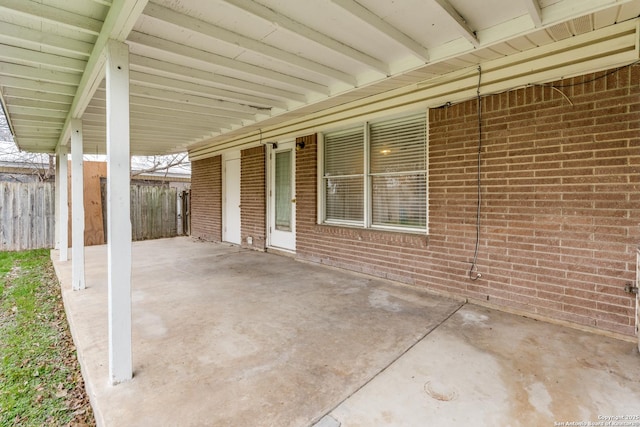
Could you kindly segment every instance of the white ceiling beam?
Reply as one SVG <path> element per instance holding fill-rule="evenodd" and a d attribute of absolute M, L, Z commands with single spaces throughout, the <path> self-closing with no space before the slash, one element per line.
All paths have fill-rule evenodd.
<path fill-rule="evenodd" d="M 20 63 L 38 68 L 68 72 L 82 73 L 86 65 L 86 61 L 48 53 L 45 53 L 23 48 L 5 45 L 0 45 L 0 60 L 4 59 L 9 62 L 15 62 Z"/>
<path fill-rule="evenodd" d="M 233 112 L 229 110 L 225 110 L 190 104 L 178 103 L 179 102 L 144 97 L 131 94 L 130 101 L 131 106 L 136 105 L 150 107 L 163 110 L 184 112 L 192 117 L 196 115 L 202 116 L 202 120 L 209 120 L 218 117 L 224 120 L 237 119 L 238 123 L 242 119 L 254 119 L 256 114 L 241 112 Z M 96 93 L 92 101 L 89 105 L 94 106 L 99 106 L 93 101 L 102 101 L 104 104 L 105 96 L 103 89 L 99 89 Z"/>
<path fill-rule="evenodd" d="M 175 112 L 171 114 L 157 110 L 149 109 L 146 107 L 135 106 L 134 111 L 134 120 L 137 125 L 142 126 L 149 124 L 157 125 L 156 127 L 174 127 L 179 134 L 186 127 L 191 130 L 197 130 L 203 132 L 209 132 L 221 127 L 229 127 L 232 125 L 242 125 L 241 119 L 231 119 L 213 118 L 206 120 L 184 113 Z"/>
<path fill-rule="evenodd" d="M 285 29 L 305 38 L 313 41 L 325 47 L 340 53 L 344 56 L 359 62 L 387 76 L 391 74 L 389 66 L 381 61 L 356 49 L 302 24 L 252 0 L 224 0 L 228 3 L 244 11 L 254 15 Z"/>
<path fill-rule="evenodd" d="M 59 129 L 57 128 L 38 127 L 26 126 L 22 126 L 16 125 L 16 131 L 20 133 L 22 137 L 42 137 L 51 138 L 55 140 L 59 133 Z"/>
<path fill-rule="evenodd" d="M 91 0 L 94 1 L 96 3 L 106 6 L 111 6 L 113 2 L 110 0 Z"/>
<path fill-rule="evenodd" d="M 10 99 L 11 101 L 9 104 L 13 107 L 28 107 L 46 110 L 59 111 L 66 112 L 68 108 L 69 104 L 65 104 L 54 102 L 23 98 L 13 98 L 5 97 L 5 99 Z"/>
<path fill-rule="evenodd" d="M 38 108 L 26 106 L 15 106 L 9 107 L 9 111 L 13 117 L 14 114 L 21 114 L 28 115 L 36 117 L 43 117 L 60 119 L 64 119 L 66 115 L 66 111 L 50 110 L 46 110 Z"/>
<path fill-rule="evenodd" d="M 0 27 L 0 43 L 8 44 L 36 50 L 40 50 L 44 47 L 54 50 L 63 54 L 80 56 L 89 58 L 93 44 L 82 41 L 49 33 L 44 33 L 40 31 L 6 22 L 1 22 Z"/>
<path fill-rule="evenodd" d="M 19 120 L 40 123 L 45 123 L 54 124 L 52 123 L 60 124 L 64 124 L 64 118 L 46 117 L 37 116 L 32 114 L 27 114 L 17 113 L 17 114 L 11 114 L 12 120 Z"/>
<path fill-rule="evenodd" d="M 64 124 L 63 120 L 56 122 L 42 122 L 34 120 L 13 119 L 13 123 L 16 128 L 31 128 L 29 127 L 38 128 L 45 128 L 61 130 Z"/>
<path fill-rule="evenodd" d="M 45 138 L 21 138 L 20 143 L 29 146 L 29 153 L 51 153 L 51 148 L 52 144 L 55 144 L 56 138 L 47 139 Z"/>
<path fill-rule="evenodd" d="M 154 134 L 167 135 L 174 135 L 187 134 L 200 135 L 215 130 L 215 125 L 207 127 L 190 127 L 187 129 L 183 126 L 176 126 L 176 122 L 169 122 L 159 117 L 151 119 L 132 119 L 131 126 L 139 134 L 146 133 L 150 135 Z M 83 128 L 95 133 L 105 133 L 105 122 L 102 114 L 86 113 L 83 119 Z"/>
<path fill-rule="evenodd" d="M 76 86 L 79 82 L 81 78 L 80 74 L 74 73 L 68 73 L 31 67 L 30 66 L 0 62 L 0 75 L 33 80 L 41 82 L 45 82 L 56 83 L 65 85 Z M 3 77 L 3 84 L 5 81 Z"/>
<path fill-rule="evenodd" d="M 165 51 L 188 58 L 198 60 L 208 64 L 213 64 L 234 71 L 256 76 L 285 84 L 290 86 L 302 88 L 325 95 L 329 95 L 329 87 L 313 82 L 247 63 L 177 43 L 168 40 L 133 31 L 128 39 L 129 42 L 159 50 Z"/>
<path fill-rule="evenodd" d="M 356 86 L 357 82 L 355 77 L 349 74 L 303 57 L 299 55 L 275 47 L 259 41 L 208 23 L 154 3 L 149 3 L 145 9 L 144 14 L 153 18 L 196 32 L 237 47 L 251 51 L 260 55 L 269 57 L 283 63 L 304 69 L 345 83 L 351 86 Z"/>
<path fill-rule="evenodd" d="M 5 14 L 15 14 L 28 17 L 54 24 L 59 25 L 93 35 L 98 35 L 102 26 L 102 22 L 96 19 L 66 11 L 60 8 L 29 0 L 0 0 L 0 10 Z"/>
<path fill-rule="evenodd" d="M 529 14 L 536 28 L 542 27 L 542 12 L 538 0 L 524 0 Z"/>
<path fill-rule="evenodd" d="M 114 0 L 105 20 L 101 25 L 101 29 L 79 84 L 62 133 L 57 145 L 65 145 L 69 143 L 71 120 L 81 117 L 86 106 L 105 76 L 106 48 L 108 40 L 124 41 L 128 35 L 149 0 Z"/>
<path fill-rule="evenodd" d="M 55 140 L 60 132 L 54 129 L 42 128 L 26 128 L 20 129 L 18 126 L 17 130 L 20 134 L 22 138 L 45 138 Z"/>
<path fill-rule="evenodd" d="M 236 112 L 247 113 L 253 115 L 261 112 L 265 113 L 268 112 L 257 108 L 245 105 L 218 100 L 206 97 L 175 92 L 170 92 L 156 88 L 133 85 L 132 84 L 130 94 L 144 97 L 169 101 L 184 104 L 196 105 L 219 109 L 228 112 L 232 118 Z"/>
<path fill-rule="evenodd" d="M 389 37 L 411 51 L 416 57 L 425 62 L 429 62 L 429 54 L 427 49 L 419 43 L 369 10 L 354 0 L 332 0 L 333 3 L 365 22 L 378 31 Z"/>
<path fill-rule="evenodd" d="M 208 119 L 204 119 L 185 112 L 156 109 L 150 107 L 131 105 L 131 120 L 144 120 L 157 121 L 161 123 L 176 125 L 184 127 L 187 126 L 194 129 L 207 130 L 213 125 L 228 126 L 232 124 L 238 125 L 242 123 L 240 119 L 213 117 Z M 105 119 L 106 110 L 104 107 L 94 106 L 88 106 L 83 118 L 88 119 L 90 118 L 95 120 L 99 118 Z"/>
<path fill-rule="evenodd" d="M 135 133 L 131 128 L 130 139 L 133 142 L 132 146 L 137 145 L 144 142 L 153 144 L 164 143 L 170 146 L 165 148 L 169 149 L 176 145 L 176 139 L 183 140 L 185 139 L 172 136 L 152 135 L 148 135 L 144 133 Z M 101 146 L 104 144 L 104 139 L 106 139 L 106 133 L 95 132 L 84 135 L 85 145 L 90 149 L 94 146 L 96 142 Z M 194 140 L 198 139 L 198 135 L 192 138 Z M 154 154 L 159 154 L 156 150 Z M 136 155 L 132 151 L 131 155 Z M 206 134 L 201 136 L 207 136 Z"/>
<path fill-rule="evenodd" d="M 184 126 L 176 126 L 175 122 L 171 123 L 163 120 L 160 118 L 155 119 L 136 119 L 131 121 L 132 130 L 142 134 L 143 132 L 150 135 L 169 135 L 178 136 L 182 135 L 197 136 L 217 130 L 225 126 L 219 126 L 216 124 L 206 127 L 195 128 L 190 126 L 187 130 Z M 96 132 L 104 131 L 104 125 L 100 126 L 97 121 L 83 121 L 83 126 L 87 126 L 86 128 Z"/>
<path fill-rule="evenodd" d="M 5 91 L 9 88 L 15 88 L 40 92 L 65 95 L 73 97 L 76 91 L 75 87 L 62 84 L 45 82 L 18 77 L 3 75 L 2 78 L 2 84 Z"/>
<path fill-rule="evenodd" d="M 6 98 L 17 98 L 55 102 L 70 105 L 74 97 L 71 96 L 35 90 L 10 87 L 4 87 L 3 94 Z"/>
<path fill-rule="evenodd" d="M 282 101 L 265 98 L 202 85 L 170 78 L 134 71 L 130 71 L 130 81 L 140 86 L 146 86 L 158 88 L 181 93 L 188 93 L 222 100 L 228 102 L 233 102 L 244 105 L 248 105 L 263 108 L 268 108 L 277 107 L 287 109 L 287 104 Z"/>
<path fill-rule="evenodd" d="M 161 111 L 179 112 L 189 116 L 197 120 L 206 121 L 204 122 L 219 120 L 222 122 L 227 121 L 241 123 L 242 119 L 251 120 L 255 120 L 255 114 L 249 114 L 238 112 L 230 113 L 229 110 L 224 110 L 202 107 L 195 105 L 179 104 L 168 101 L 164 101 L 157 99 L 144 98 L 134 95 L 131 99 L 131 106 L 151 107 Z"/>
<path fill-rule="evenodd" d="M 450 18 L 455 25 L 459 33 L 471 43 L 472 43 L 474 47 L 479 47 L 479 41 L 477 37 L 475 32 L 470 28 L 466 21 L 453 7 L 447 0 L 431 0 L 436 4 L 441 7 Z"/>
<path fill-rule="evenodd" d="M 213 86 L 224 86 L 240 90 L 253 92 L 261 96 L 267 95 L 282 99 L 306 103 L 308 98 L 303 94 L 267 86 L 235 78 L 212 73 L 208 71 L 193 68 L 139 55 L 131 54 L 130 58 L 131 70 L 151 72 L 154 74 L 163 74 L 183 80 L 192 81 L 196 83 L 201 82 Z"/>

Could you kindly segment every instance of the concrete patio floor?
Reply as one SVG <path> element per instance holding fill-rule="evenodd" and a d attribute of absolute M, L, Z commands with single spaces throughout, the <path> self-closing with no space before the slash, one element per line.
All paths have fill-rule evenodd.
<path fill-rule="evenodd" d="M 62 284 L 64 303 L 98 426 L 355 426 L 530 426 L 559 425 L 563 422 L 598 422 L 600 417 L 640 414 L 640 357 L 633 343 L 541 322 L 429 294 L 425 291 L 380 279 L 301 262 L 282 256 L 245 250 L 230 245 L 199 242 L 186 237 L 133 243 L 133 346 L 134 380 L 115 386 L 108 385 L 106 246 L 86 247 L 86 290 L 71 291 L 71 262 L 53 261 Z"/>

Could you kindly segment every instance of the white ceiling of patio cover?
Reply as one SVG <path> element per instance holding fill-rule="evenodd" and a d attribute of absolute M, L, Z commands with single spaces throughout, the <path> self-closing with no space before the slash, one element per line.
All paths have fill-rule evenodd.
<path fill-rule="evenodd" d="M 396 0 L 155 0 L 147 3 L 126 38 L 131 54 L 131 154 L 165 154 L 220 140 L 248 126 L 258 126 L 263 121 L 286 120 L 296 116 L 302 107 L 306 113 L 326 106 L 329 99 L 333 105 L 371 95 L 374 84 L 377 90 L 388 90 L 489 60 L 548 44 L 640 16 L 640 0 Z M 19 146 L 26 151 L 53 152 L 59 143 L 67 144 L 68 122 L 75 112 L 83 117 L 85 153 L 103 153 L 105 149 L 105 99 L 104 82 L 97 88 L 81 84 L 83 73 L 88 73 L 87 63 L 111 8 L 140 1 L 93 0 L 0 0 L 0 91 Z"/>

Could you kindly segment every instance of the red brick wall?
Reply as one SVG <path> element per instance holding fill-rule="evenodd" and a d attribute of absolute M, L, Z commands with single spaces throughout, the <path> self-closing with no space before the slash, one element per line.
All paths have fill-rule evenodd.
<path fill-rule="evenodd" d="M 192 161 L 191 190 L 191 236 L 210 241 L 221 241 L 222 237 L 222 167 L 221 156 L 216 156 L 207 159 Z"/>
<path fill-rule="evenodd" d="M 429 166 L 429 236 L 316 225 L 316 137 L 305 137 L 306 148 L 297 153 L 297 253 L 300 258 L 381 276 L 540 315 L 630 335 L 634 333 L 634 297 L 623 292 L 624 284 L 635 280 L 635 250 L 640 239 L 640 65 L 607 74 L 603 72 L 555 82 L 566 96 L 548 87 L 531 87 L 483 97 L 482 206 L 478 267 L 483 276 L 476 282 L 467 278 L 474 252 L 476 229 L 478 126 L 476 100 L 430 111 Z"/>
<path fill-rule="evenodd" d="M 242 246 L 253 249 L 260 250 L 266 250 L 266 170 L 265 147 L 261 146 L 241 151 L 241 228 Z M 250 235 L 253 240 L 252 245 L 248 245 L 247 239 Z"/>

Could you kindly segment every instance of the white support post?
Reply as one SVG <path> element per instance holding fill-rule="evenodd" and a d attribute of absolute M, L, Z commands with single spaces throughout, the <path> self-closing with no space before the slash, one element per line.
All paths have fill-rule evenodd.
<path fill-rule="evenodd" d="M 55 232 L 54 243 L 55 241 L 54 247 L 55 251 L 60 249 L 60 235 L 59 231 L 60 217 L 60 168 L 59 170 L 60 160 L 59 152 L 60 151 L 56 150 L 55 175 L 55 193 L 54 197 L 55 213 L 55 227 L 54 225 Z"/>
<path fill-rule="evenodd" d="M 69 217 L 68 208 L 68 150 L 66 146 L 60 146 L 58 150 L 56 161 L 56 198 L 57 206 L 56 215 L 57 247 L 59 250 L 59 261 L 68 261 L 68 215 Z"/>
<path fill-rule="evenodd" d="M 133 375 L 132 367 L 131 316 L 131 232 L 130 209 L 130 137 L 129 114 L 129 52 L 127 44 L 111 40 L 107 43 L 106 86 L 107 181 L 108 279 L 109 368 L 110 382 L 114 385 L 131 379 Z"/>
<path fill-rule="evenodd" d="M 71 123 L 72 184 L 72 286 L 73 290 L 80 290 L 85 289 L 85 268 L 84 239 L 84 224 L 85 220 L 84 207 L 83 160 L 83 150 L 82 121 L 78 119 L 74 119 Z"/>

